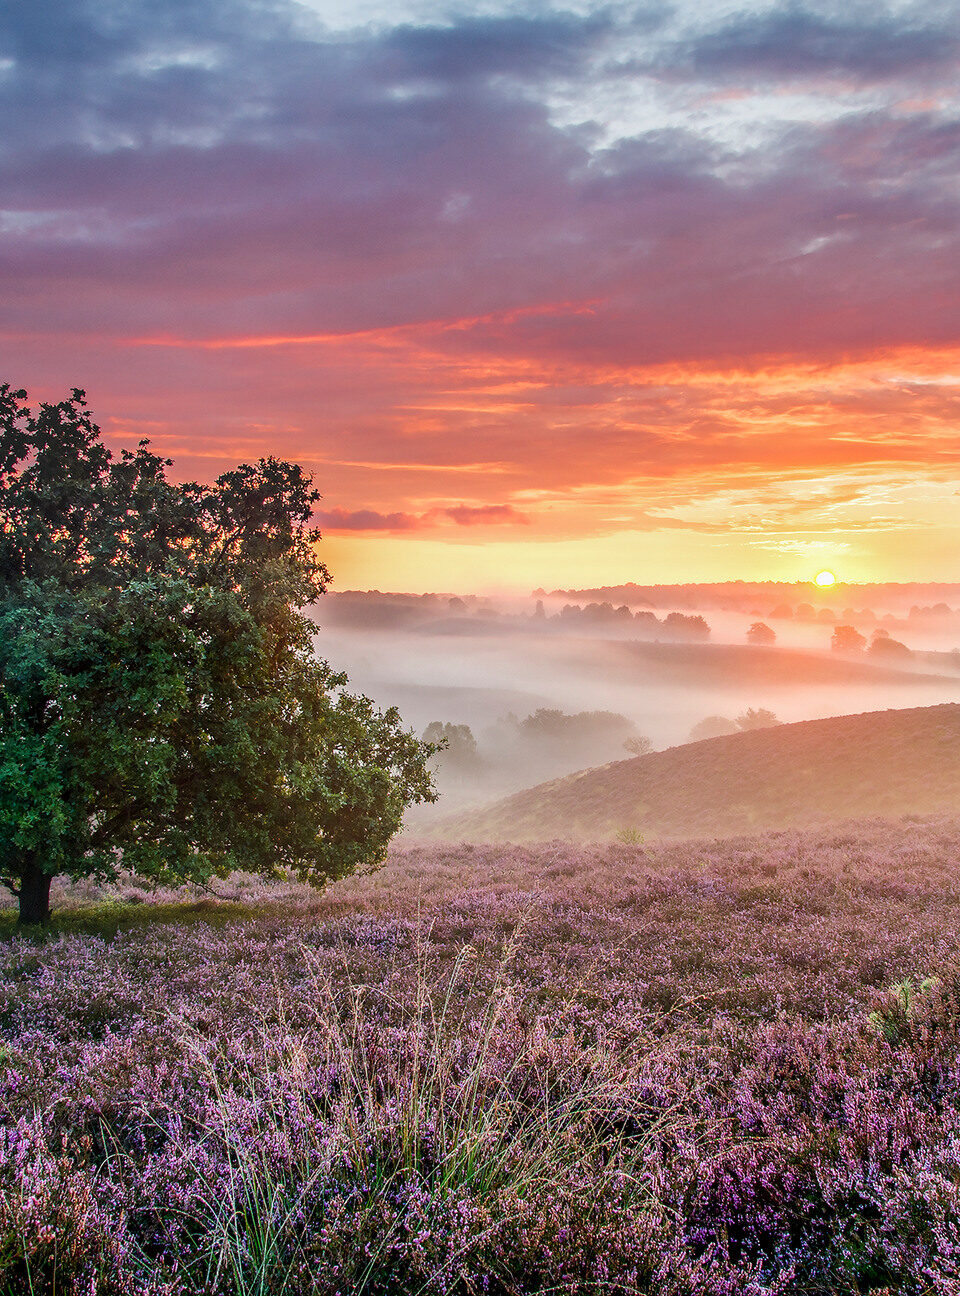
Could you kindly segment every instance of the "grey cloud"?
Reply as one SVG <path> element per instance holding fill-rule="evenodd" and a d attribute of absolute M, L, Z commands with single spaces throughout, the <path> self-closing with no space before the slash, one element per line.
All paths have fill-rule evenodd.
<path fill-rule="evenodd" d="M 468 18 L 446 27 L 433 26 L 425 27 L 403 26 L 389 34 L 384 44 L 385 55 L 397 57 L 412 76 L 455 81 L 509 73 L 529 82 L 544 74 L 570 74 L 582 65 L 592 46 L 602 37 L 611 33 L 613 24 L 609 13 L 600 12 L 582 20 L 566 14 L 535 17 L 516 15 Z"/>
<path fill-rule="evenodd" d="M 918 6 L 906 13 L 892 11 L 882 6 L 845 6 L 841 12 L 817 11 L 799 4 L 784 4 L 768 10 L 742 13 L 715 30 L 708 30 L 672 47 L 666 60 L 667 67 L 686 68 L 692 77 L 743 80 L 843 76 L 865 81 L 905 80 L 934 71 L 944 72 L 955 66 L 960 48 L 955 12 L 938 23 L 929 6 Z"/>
<path fill-rule="evenodd" d="M 8 127 L 0 140 L 0 327 L 9 331 L 200 336 L 350 331 L 493 315 L 543 305 L 509 322 L 486 321 L 437 338 L 438 348 L 629 363 L 772 350 L 790 352 L 955 337 L 958 326 L 958 206 L 954 182 L 960 125 L 946 113 L 899 116 L 888 109 L 783 130 L 736 159 L 690 121 L 591 151 L 583 133 L 559 129 L 538 89 L 552 75 L 581 77 L 586 116 L 593 88 L 586 56 L 621 30 L 609 13 L 451 20 L 447 26 L 330 36 L 301 26 L 283 6 L 182 0 L 156 5 L 44 0 L 0 9 L 0 48 L 18 62 L 0 77 L 0 114 Z M 952 47 L 936 22 L 853 10 L 843 16 L 784 7 L 739 18 L 697 38 L 682 57 L 704 80 L 751 67 L 786 77 L 802 66 L 916 75 Z"/>

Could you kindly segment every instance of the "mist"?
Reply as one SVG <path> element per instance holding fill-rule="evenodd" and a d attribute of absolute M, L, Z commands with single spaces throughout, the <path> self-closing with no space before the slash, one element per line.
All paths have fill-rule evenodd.
<path fill-rule="evenodd" d="M 832 631 L 841 620 L 758 617 L 756 608 L 704 608 L 708 638 L 684 638 L 688 626 L 681 615 L 679 638 L 670 638 L 665 623 L 672 608 L 658 606 L 653 623 L 604 613 L 595 624 L 560 609 L 591 604 L 551 597 L 523 602 L 438 596 L 428 600 L 370 594 L 333 597 L 316 609 L 318 652 L 349 675 L 352 689 L 366 693 L 382 706 L 397 705 L 407 725 L 420 735 L 431 725 L 466 726 L 470 736 L 453 735 L 450 751 L 435 760 L 440 801 L 415 811 L 407 822 L 421 828 L 446 815 L 575 771 L 629 758 L 638 751 L 624 744 L 646 738 L 655 751 L 689 742 L 693 728 L 708 717 L 723 717 L 734 725 L 747 711 L 764 709 L 783 723 L 960 701 L 960 623 L 953 613 L 911 617 L 906 607 L 875 611 L 861 625 L 866 640 L 871 631 L 905 644 L 904 656 L 891 659 L 866 651 L 849 655 L 830 650 Z M 772 647 L 747 643 L 748 628 L 761 618 L 777 635 Z M 682 600 L 688 618 L 691 600 Z"/>

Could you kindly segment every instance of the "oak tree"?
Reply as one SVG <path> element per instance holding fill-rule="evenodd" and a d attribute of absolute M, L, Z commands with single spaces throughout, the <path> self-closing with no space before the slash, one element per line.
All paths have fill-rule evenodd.
<path fill-rule="evenodd" d="M 303 612 L 323 594 L 330 576 L 317 555 L 311 516 L 319 494 L 301 467 L 269 457 L 226 473 L 211 485 L 169 481 L 170 461 L 151 453 L 147 441 L 115 458 L 104 445 L 81 392 L 31 413 L 24 392 L 0 387 L 0 881 L 17 895 L 22 923 L 48 919 L 50 884 L 54 876 L 111 878 L 126 869 L 155 883 L 202 882 L 238 869 L 273 877 L 288 869 L 316 884 L 380 862 L 408 804 L 436 799 L 427 763 L 435 748 L 403 729 L 399 715 L 347 690 L 347 679 L 314 654 L 315 625 Z"/>

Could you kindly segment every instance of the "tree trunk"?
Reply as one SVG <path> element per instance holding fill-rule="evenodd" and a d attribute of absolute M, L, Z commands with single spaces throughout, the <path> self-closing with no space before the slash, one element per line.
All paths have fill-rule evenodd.
<path fill-rule="evenodd" d="M 52 876 L 41 869 L 34 859 L 29 859 L 24 865 L 21 875 L 19 894 L 19 926 L 46 924 L 50 917 L 49 899 Z"/>

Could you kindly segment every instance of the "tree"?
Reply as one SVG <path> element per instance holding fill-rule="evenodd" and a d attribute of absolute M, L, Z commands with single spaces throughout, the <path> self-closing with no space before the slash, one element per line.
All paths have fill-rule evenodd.
<path fill-rule="evenodd" d="M 523 739 L 533 743 L 576 745 L 586 743 L 609 745 L 617 740 L 624 741 L 624 735 L 635 736 L 635 727 L 629 719 L 621 714 L 604 711 L 581 712 L 569 714 L 557 709 L 541 708 L 517 723 L 517 731 Z"/>
<path fill-rule="evenodd" d="M 868 651 L 869 656 L 892 661 L 912 659 L 913 655 L 912 651 L 902 642 L 891 638 L 888 631 L 881 629 L 874 632 Z"/>
<path fill-rule="evenodd" d="M 433 721 L 424 730 L 423 739 L 441 754 L 440 767 L 448 767 L 460 773 L 475 773 L 481 764 L 477 743 L 472 731 L 468 725 Z"/>
<path fill-rule="evenodd" d="M 237 869 L 274 877 L 287 868 L 313 884 L 380 862 L 408 804 L 436 798 L 426 763 L 434 749 L 403 729 L 398 713 L 346 692 L 347 679 L 313 654 L 314 627 L 302 610 L 321 596 L 330 577 L 316 553 L 310 518 L 319 495 L 300 468 L 271 458 L 227 472 L 212 486 L 167 481 L 168 461 L 151 453 L 146 442 L 115 459 L 103 445 L 80 391 L 31 415 L 23 391 L 0 385 L 0 881 L 18 896 L 21 922 L 46 921 L 53 876 L 113 878 L 124 868 L 155 883 L 202 882 Z"/>
<path fill-rule="evenodd" d="M 865 637 L 855 627 L 848 625 L 838 625 L 833 632 L 831 639 L 831 649 L 836 652 L 851 653 L 861 653 L 867 642 Z"/>
<path fill-rule="evenodd" d="M 776 641 L 776 633 L 764 623 L 757 621 L 749 627 L 746 637 L 749 643 L 756 646 L 773 646 Z"/>
<path fill-rule="evenodd" d="M 710 637 L 710 627 L 701 615 L 687 615 L 677 612 L 671 612 L 665 617 L 662 628 L 667 637 L 680 640 L 695 640 L 704 641 Z"/>
<path fill-rule="evenodd" d="M 717 715 L 713 715 L 705 718 L 692 727 L 688 740 L 693 742 L 705 739 L 729 735 L 739 732 L 738 725 L 728 718 Z"/>
<path fill-rule="evenodd" d="M 628 738 L 623 744 L 623 748 L 634 757 L 639 757 L 650 753 L 654 750 L 652 741 L 647 735 L 639 735 L 639 736 Z"/>
<path fill-rule="evenodd" d="M 750 708 L 736 717 L 736 723 L 741 731 L 751 731 L 775 726 L 780 723 L 773 712 L 764 708 Z"/>

